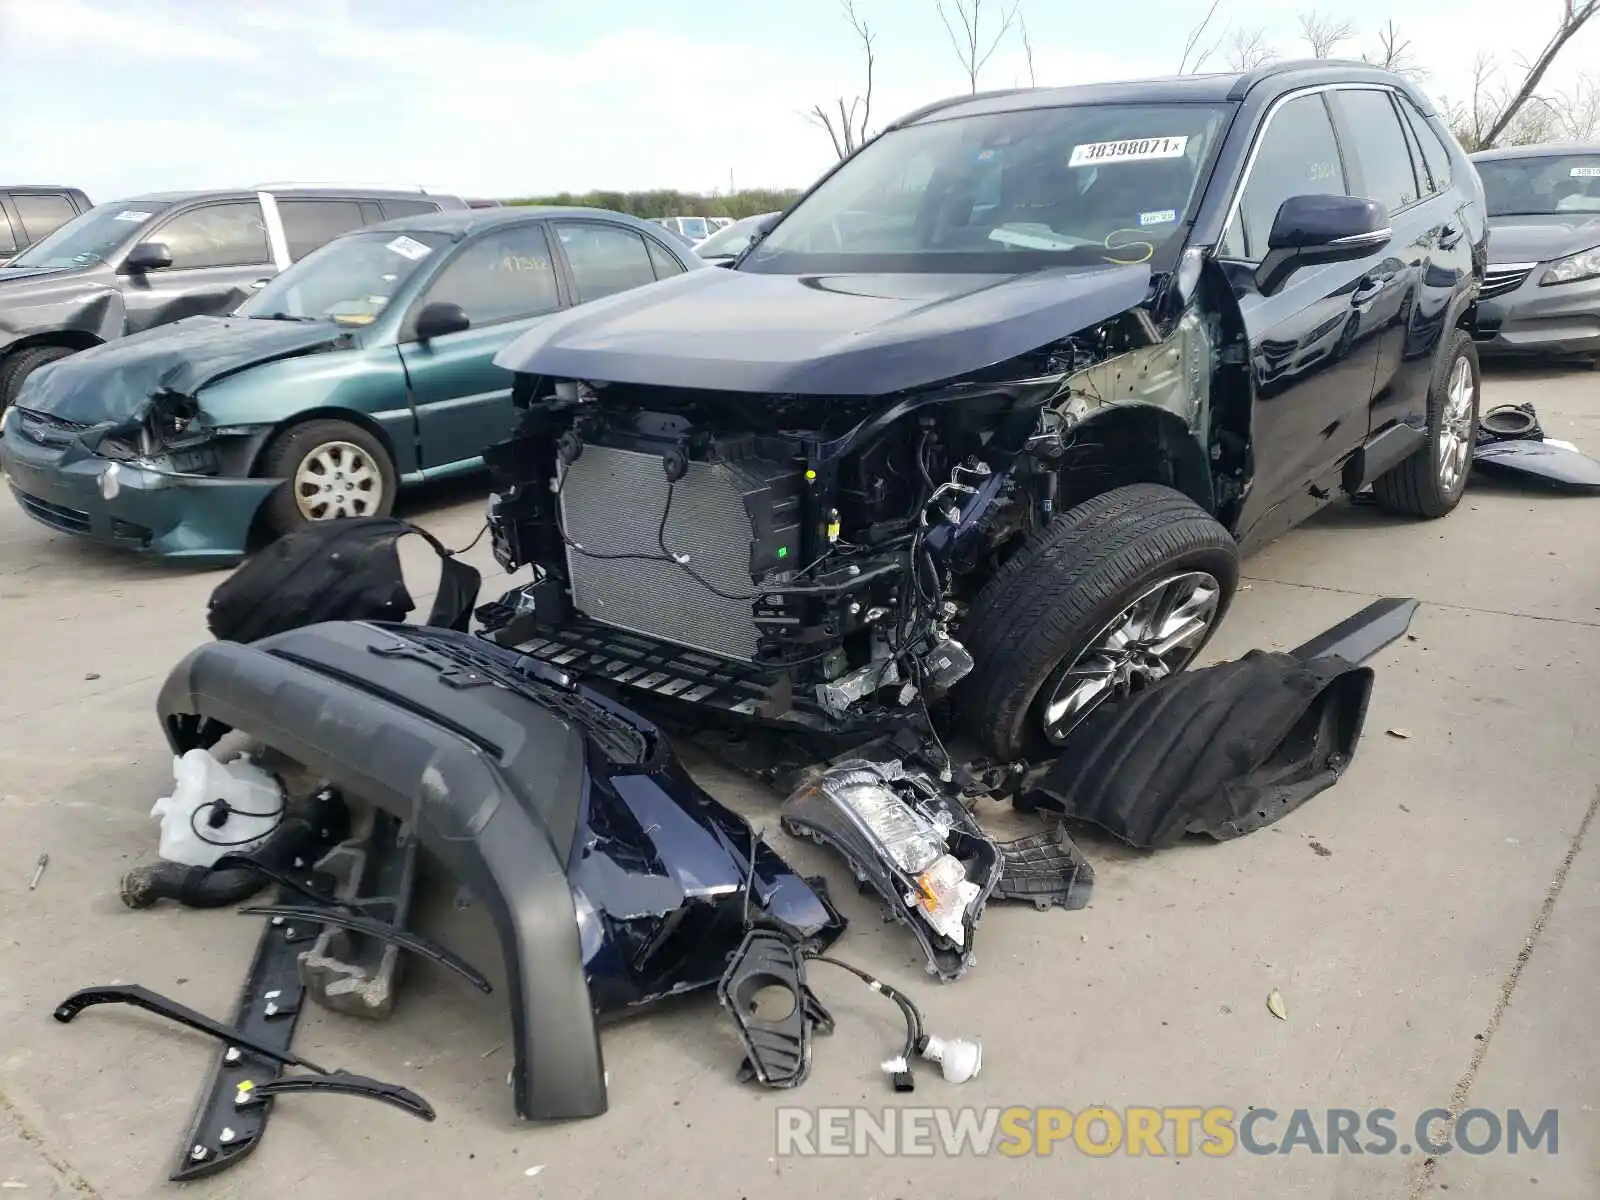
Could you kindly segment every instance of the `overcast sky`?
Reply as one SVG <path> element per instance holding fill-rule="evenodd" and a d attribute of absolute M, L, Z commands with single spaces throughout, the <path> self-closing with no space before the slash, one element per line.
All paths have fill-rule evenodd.
<path fill-rule="evenodd" d="M 97 201 L 154 189 L 240 185 L 275 180 L 416 183 L 465 193 L 506 196 L 585 188 L 801 186 L 833 158 L 827 136 L 799 115 L 809 104 L 860 88 L 860 52 L 834 0 L 768 0 L 743 8 L 725 0 L 0 0 L 1 182 L 59 182 L 84 186 Z M 1041 86 L 1171 73 L 1208 0 L 1145 0 L 1124 4 L 1067 0 L 1023 0 Z M 1323 13 L 1351 20 L 1361 32 L 1345 53 L 1376 50 L 1378 28 L 1392 14 L 1427 73 L 1422 85 L 1436 98 L 1465 95 L 1475 53 L 1494 49 L 1509 72 L 1517 54 L 1533 55 L 1556 24 L 1563 0 L 1321 0 Z M 878 32 L 877 112 L 886 118 L 967 86 L 931 0 L 857 0 L 858 10 Z M 1223 0 L 1217 23 L 1270 24 L 1274 47 L 1295 50 L 1295 3 Z M 993 88 L 1027 82 L 1020 42 L 1008 37 L 979 81 Z M 1600 62 L 1600 26 L 1586 30 L 1566 51 L 1567 71 Z"/>

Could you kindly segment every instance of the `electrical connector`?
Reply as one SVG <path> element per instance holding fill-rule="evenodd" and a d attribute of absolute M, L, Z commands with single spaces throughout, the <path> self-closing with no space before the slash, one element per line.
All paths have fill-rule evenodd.
<path fill-rule="evenodd" d="M 977 1076 L 981 1070 L 982 1058 L 981 1041 L 961 1039 L 942 1039 L 929 1035 L 921 1039 L 918 1049 L 924 1058 L 939 1065 L 944 1079 L 949 1083 L 960 1084 Z"/>
<path fill-rule="evenodd" d="M 890 1075 L 894 1089 L 897 1093 L 908 1093 L 915 1090 L 915 1079 L 908 1060 L 902 1055 L 881 1063 L 881 1068 L 885 1074 Z"/>

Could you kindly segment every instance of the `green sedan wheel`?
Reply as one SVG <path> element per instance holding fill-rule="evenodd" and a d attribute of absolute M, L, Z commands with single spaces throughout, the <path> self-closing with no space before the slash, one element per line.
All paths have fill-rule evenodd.
<path fill-rule="evenodd" d="M 314 420 L 288 429 L 273 442 L 264 459 L 264 473 L 286 481 L 268 501 L 263 512 L 272 531 L 281 535 L 310 522 L 357 517 L 386 516 L 392 510 L 397 484 L 393 463 L 382 443 L 365 429 L 343 420 Z"/>

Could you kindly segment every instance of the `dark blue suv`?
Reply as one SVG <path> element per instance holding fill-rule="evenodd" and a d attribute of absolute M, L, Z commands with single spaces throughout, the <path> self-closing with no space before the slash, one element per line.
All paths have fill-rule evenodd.
<path fill-rule="evenodd" d="M 528 414 L 519 437 L 488 452 L 501 477 L 492 525 L 501 563 L 539 567 L 537 591 L 503 607 L 568 669 L 705 706 L 831 732 L 892 728 L 928 701 L 1000 761 L 1038 757 L 1103 701 L 1184 668 L 1222 620 L 1237 584 L 1239 557 L 1341 496 L 1369 489 L 1380 508 L 1415 519 L 1445 516 L 1466 488 L 1479 402 L 1475 312 L 1486 261 L 1487 221 L 1480 179 L 1426 97 L 1403 77 L 1361 64 L 1315 61 L 1234 74 L 961 96 L 899 119 L 830 172 L 723 270 L 697 272 L 553 318 L 501 351 Z"/>

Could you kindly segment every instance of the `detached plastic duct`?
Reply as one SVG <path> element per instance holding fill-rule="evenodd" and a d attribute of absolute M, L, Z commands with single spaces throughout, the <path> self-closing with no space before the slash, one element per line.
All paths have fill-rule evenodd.
<path fill-rule="evenodd" d="M 851 760 L 825 768 L 801 784 L 784 803 L 782 820 L 787 831 L 835 848 L 848 862 L 857 879 L 877 891 L 893 918 L 911 927 L 928 958 L 928 971 L 946 981 L 960 977 L 974 963 L 973 937 L 978 919 L 1003 874 L 1001 852 L 957 799 L 947 796 L 922 773 L 908 773 L 900 761 Z"/>

